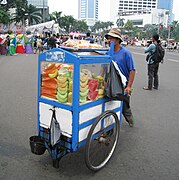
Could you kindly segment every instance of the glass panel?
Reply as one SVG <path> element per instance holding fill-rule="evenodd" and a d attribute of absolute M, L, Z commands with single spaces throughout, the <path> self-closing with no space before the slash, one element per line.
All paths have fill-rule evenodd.
<path fill-rule="evenodd" d="M 73 65 L 69 64 L 59 63 L 51 63 L 43 61 L 42 60 L 41 67 L 41 96 L 44 98 L 49 98 L 57 101 L 61 103 L 71 103 L 72 101 L 72 89 L 73 69 Z"/>
<path fill-rule="evenodd" d="M 105 82 L 105 78 L 107 74 L 109 68 L 109 64 L 90 64 L 86 65 L 82 64 L 80 67 L 80 103 L 84 103 L 92 101 L 97 100 L 104 97 Z"/>

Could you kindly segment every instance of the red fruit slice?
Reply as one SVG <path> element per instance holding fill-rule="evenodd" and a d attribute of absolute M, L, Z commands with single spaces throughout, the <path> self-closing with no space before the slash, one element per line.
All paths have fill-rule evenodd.
<path fill-rule="evenodd" d="M 92 91 L 96 91 L 98 87 L 98 80 L 96 80 L 90 79 L 88 82 L 88 86 L 91 92 Z"/>
<path fill-rule="evenodd" d="M 42 87 L 45 87 L 53 89 L 57 89 L 57 84 L 56 83 L 52 83 L 48 81 L 44 82 L 42 82 Z"/>
<path fill-rule="evenodd" d="M 91 100 L 95 100 L 96 99 L 98 95 L 98 91 L 90 91 L 88 94 L 88 99 Z"/>
<path fill-rule="evenodd" d="M 57 90 L 55 89 L 53 89 L 45 87 L 41 87 L 41 93 L 52 94 L 56 94 L 57 92 Z"/>
<path fill-rule="evenodd" d="M 41 93 L 41 96 L 45 96 L 51 98 L 56 99 L 56 94 L 51 94 Z"/>

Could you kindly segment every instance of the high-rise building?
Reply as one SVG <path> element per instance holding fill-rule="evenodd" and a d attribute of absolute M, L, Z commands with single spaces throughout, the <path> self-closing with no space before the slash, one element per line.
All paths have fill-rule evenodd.
<path fill-rule="evenodd" d="M 44 23 L 45 21 L 45 20 L 49 13 L 48 0 L 28 0 L 28 4 L 32 4 L 34 6 L 38 9 L 40 10 L 38 11 L 42 14 L 43 20 Z"/>
<path fill-rule="evenodd" d="M 79 0 L 78 3 L 79 1 L 78 6 L 79 6 L 78 11 L 78 19 L 81 20 L 85 20 L 88 26 L 93 26 L 98 19 L 98 0 Z"/>
<path fill-rule="evenodd" d="M 172 13 L 173 11 L 173 0 L 158 0 L 157 9 L 165 9 L 169 11 L 169 23 L 171 23 L 172 22 L 174 18 L 174 14 Z"/>
<path fill-rule="evenodd" d="M 137 11 L 144 10 L 146 9 L 151 11 L 151 9 L 155 9 L 157 6 L 157 0 L 119 0 L 119 11 Z"/>

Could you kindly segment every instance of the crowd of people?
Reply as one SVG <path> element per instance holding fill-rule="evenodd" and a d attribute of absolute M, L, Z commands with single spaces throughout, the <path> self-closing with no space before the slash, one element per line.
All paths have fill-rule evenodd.
<path fill-rule="evenodd" d="M 102 40 L 104 42 L 104 46 L 110 47 L 111 42 L 115 43 L 114 44 L 114 61 L 117 65 L 119 69 L 126 79 L 126 86 L 123 88 L 126 93 L 127 97 L 127 101 L 124 101 L 123 106 L 123 114 L 126 120 L 129 124 L 129 126 L 133 126 L 135 122 L 130 106 L 130 98 L 132 90 L 132 86 L 134 79 L 136 70 L 131 52 L 127 48 L 122 45 L 123 39 L 119 29 L 113 27 L 104 37 L 106 41 L 100 37 L 94 39 L 88 32 L 85 37 L 76 37 L 79 39 L 83 39 L 88 41 L 91 43 L 96 43 L 102 44 Z M 59 47 L 65 42 L 70 39 L 76 38 L 69 35 L 64 35 L 54 34 L 52 35 L 48 34 L 44 37 L 38 36 L 26 36 L 26 38 L 24 46 L 24 50 L 21 51 L 21 53 L 40 53 L 47 50 Z M 154 61 L 153 56 L 149 56 L 147 60 L 148 70 L 148 85 L 142 89 L 147 90 L 152 90 L 152 88 L 157 90 L 159 85 L 158 75 L 159 63 Z M 4 55 L 8 55 L 8 54 L 12 56 L 14 53 L 12 49 L 16 47 L 17 52 L 18 46 L 22 45 L 22 37 L 13 44 L 14 39 L 15 37 L 11 35 L 7 35 L 3 41 L 5 45 L 6 49 Z M 149 55 L 154 54 L 157 50 L 157 46 L 160 42 L 158 33 L 152 36 L 151 41 L 145 49 L 143 53 L 149 53 Z M 28 45 L 30 45 L 33 50 L 29 52 Z M 0 39 L 1 47 L 3 46 L 2 43 L 2 38 Z M 2 55 L 2 47 L 0 51 Z"/>

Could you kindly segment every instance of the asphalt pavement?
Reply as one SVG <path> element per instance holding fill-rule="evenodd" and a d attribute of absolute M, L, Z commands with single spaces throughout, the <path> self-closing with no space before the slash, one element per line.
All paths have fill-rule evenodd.
<path fill-rule="evenodd" d="M 29 137 L 37 134 L 37 63 L 38 55 L 34 54 L 32 55 L 0 56 L 0 179 L 5 180 L 52 180 L 61 179 L 65 180 L 72 179 L 83 179 L 106 180 L 110 179 L 119 180 L 179 180 L 179 119 L 178 121 L 179 112 L 179 53 L 175 52 L 167 52 L 165 58 L 165 63 L 160 65 L 159 74 L 160 85 L 158 90 L 146 91 L 142 89 L 147 83 L 147 68 L 143 48 L 127 46 L 132 52 L 137 71 L 134 83 L 134 90 L 131 99 L 131 103 L 133 114 L 136 120 L 136 124 L 132 129 L 124 120 L 121 127 L 119 142 L 116 149 L 110 161 L 103 169 L 96 173 L 94 173 L 87 169 L 84 160 L 84 147 L 75 153 L 68 154 L 61 159 L 59 169 L 55 169 L 52 165 L 52 161 L 47 151 L 41 156 L 35 155 L 31 153 L 29 143 Z"/>

